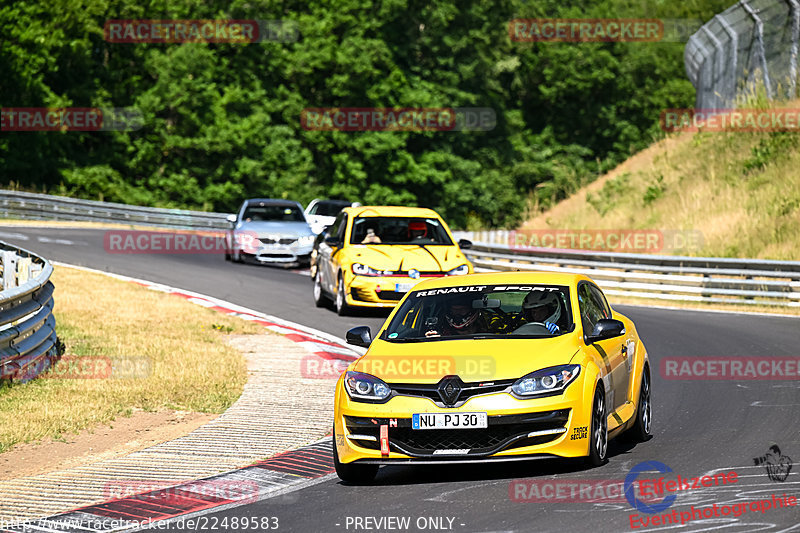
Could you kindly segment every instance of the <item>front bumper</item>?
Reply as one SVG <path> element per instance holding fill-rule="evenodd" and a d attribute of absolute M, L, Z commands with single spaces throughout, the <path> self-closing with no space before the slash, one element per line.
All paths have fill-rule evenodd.
<path fill-rule="evenodd" d="M 375 307 L 394 307 L 415 284 L 434 276 L 427 276 L 415 279 L 409 277 L 395 276 L 380 277 L 366 276 L 351 276 L 349 286 L 346 287 L 346 293 L 347 303 L 352 306 Z"/>
<path fill-rule="evenodd" d="M 277 264 L 306 264 L 310 262 L 310 254 L 314 244 L 305 246 L 281 245 L 264 245 L 255 250 L 249 250 L 256 252 L 253 254 L 244 254 L 260 263 Z"/>
<path fill-rule="evenodd" d="M 336 443 L 339 460 L 343 463 L 358 462 L 377 464 L 463 462 L 502 460 L 543 457 L 582 457 L 588 455 L 591 402 L 586 406 L 579 386 L 573 384 L 562 395 L 528 400 L 518 400 L 506 392 L 473 397 L 457 408 L 443 408 L 426 398 L 397 396 L 382 404 L 372 404 L 352 401 L 344 392 L 338 393 L 335 426 Z M 411 420 L 414 413 L 438 413 L 486 412 L 488 425 L 486 429 L 411 430 Z M 380 430 L 382 425 L 387 425 L 389 454 L 381 453 Z"/>

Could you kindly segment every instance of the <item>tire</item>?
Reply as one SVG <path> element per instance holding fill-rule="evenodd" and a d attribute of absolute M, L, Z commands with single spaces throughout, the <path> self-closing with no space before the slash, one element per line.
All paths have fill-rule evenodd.
<path fill-rule="evenodd" d="M 226 252 L 225 252 L 224 256 L 224 260 L 227 261 L 231 261 L 231 257 L 230 253 Z"/>
<path fill-rule="evenodd" d="M 327 304 L 328 300 L 322 288 L 319 279 L 319 277 L 316 273 L 313 278 L 313 296 L 316 307 L 323 307 Z"/>
<path fill-rule="evenodd" d="M 598 386 L 595 391 L 592 407 L 591 429 L 589 435 L 590 439 L 589 448 L 589 454 L 585 461 L 587 467 L 595 467 L 603 465 L 607 460 L 608 437 L 607 422 L 607 411 L 604 391 L 602 387 Z"/>
<path fill-rule="evenodd" d="M 343 278 L 340 274 L 339 278 L 337 294 L 335 300 L 336 311 L 339 316 L 347 316 L 351 311 L 351 306 L 346 302 L 345 287 Z"/>
<path fill-rule="evenodd" d="M 339 478 L 344 482 L 352 484 L 368 484 L 373 481 L 378 471 L 379 465 L 363 464 L 357 464 L 353 463 L 345 464 L 339 462 L 335 431 L 334 429 L 333 443 L 333 455 L 335 470 Z"/>
<path fill-rule="evenodd" d="M 626 435 L 632 442 L 643 442 L 650 439 L 652 435 L 651 431 L 652 417 L 651 390 L 649 369 L 646 365 L 643 370 L 639 399 L 637 406 L 636 417 L 634 424 L 630 429 L 626 431 Z"/>

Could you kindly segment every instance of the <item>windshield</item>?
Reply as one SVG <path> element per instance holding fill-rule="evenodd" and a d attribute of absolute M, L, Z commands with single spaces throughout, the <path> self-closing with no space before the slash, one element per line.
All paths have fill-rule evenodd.
<path fill-rule="evenodd" d="M 247 206 L 242 216 L 242 221 L 247 222 L 268 221 L 305 222 L 304 213 L 296 206 L 276 205 L 254 205 L 252 206 Z"/>
<path fill-rule="evenodd" d="M 387 244 L 451 245 L 453 244 L 439 219 L 431 218 L 391 217 L 359 217 L 354 220 L 350 244 Z"/>
<path fill-rule="evenodd" d="M 412 292 L 404 302 L 382 335 L 382 339 L 394 342 L 422 341 L 442 339 L 486 337 L 553 337 L 572 331 L 573 325 L 568 286 L 538 285 L 523 286 L 513 285 L 490 285 L 486 286 L 466 286 L 442 288 Z"/>

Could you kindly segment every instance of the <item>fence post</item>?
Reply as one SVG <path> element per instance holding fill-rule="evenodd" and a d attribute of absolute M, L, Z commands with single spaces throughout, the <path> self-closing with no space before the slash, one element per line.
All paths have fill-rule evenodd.
<path fill-rule="evenodd" d="M 736 99 L 738 80 L 738 35 L 725 18 L 717 14 L 714 18 L 717 20 L 729 36 L 731 41 L 732 51 L 730 60 L 731 61 L 733 97 L 734 104 Z"/>
<path fill-rule="evenodd" d="M 792 99 L 796 98 L 797 65 L 798 57 L 798 42 L 800 39 L 800 2 L 797 0 L 785 0 L 790 6 L 790 12 L 792 19 L 792 41 L 790 61 L 790 93 L 789 97 Z"/>
<path fill-rule="evenodd" d="M 754 20 L 756 28 L 756 40 L 758 49 L 757 52 L 760 58 L 765 87 L 768 99 L 772 100 L 773 96 L 768 68 L 766 58 L 766 53 L 763 38 L 763 22 L 755 11 L 747 2 L 747 0 L 740 0 L 740 3 L 745 10 Z"/>

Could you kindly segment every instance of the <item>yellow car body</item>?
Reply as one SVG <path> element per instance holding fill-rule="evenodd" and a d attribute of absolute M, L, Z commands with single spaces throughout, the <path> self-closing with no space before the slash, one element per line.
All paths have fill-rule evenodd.
<path fill-rule="evenodd" d="M 606 441 L 627 430 L 638 430 L 638 440 L 647 440 L 650 430 L 649 364 L 647 354 L 632 321 L 609 307 L 599 288 L 587 276 L 570 274 L 506 272 L 427 280 L 414 287 L 387 320 L 374 339 L 363 339 L 365 327 L 348 331 L 348 342 L 368 347 L 367 354 L 351 364 L 338 381 L 335 394 L 334 440 L 337 471 L 345 481 L 369 481 L 381 464 L 470 462 L 558 457 L 567 458 L 587 457 L 596 465 L 605 462 L 605 449 L 599 458 L 591 454 L 598 428 Z M 480 287 L 486 292 L 483 301 L 488 307 L 502 291 L 525 294 L 524 289 L 560 287 L 565 311 L 569 308 L 572 316 L 559 318 L 564 325 L 571 321 L 573 330 L 539 338 L 516 338 L 512 335 L 489 334 L 479 338 L 412 337 L 400 342 L 397 333 L 385 334 L 396 323 L 414 334 L 423 311 L 413 301 L 459 289 L 481 296 Z M 507 385 L 539 370 L 570 365 L 574 374 L 562 392 L 521 398 Z M 485 413 L 488 427 L 476 429 L 449 429 L 426 431 L 410 427 L 428 418 L 427 413 L 458 414 Z M 387 401 L 368 401 L 351 398 L 348 377 L 365 375 L 376 376 L 392 389 Z M 589 336 L 616 320 L 621 322 L 622 334 L 594 342 Z M 440 391 L 457 376 L 455 384 L 468 394 L 449 406 Z M 599 414 L 592 420 L 599 397 L 609 406 L 604 417 Z M 536 327 L 524 325 L 515 331 Z M 599 421 L 606 418 L 606 430 Z M 427 414 L 414 422 L 416 415 Z"/>
<path fill-rule="evenodd" d="M 447 225 L 435 211 L 423 208 L 383 206 L 363 206 L 342 209 L 334 223 L 321 236 L 311 258 L 311 273 L 314 284 L 314 299 L 318 306 L 324 305 L 326 299 L 332 299 L 339 314 L 344 314 L 352 307 L 394 307 L 406 292 L 417 283 L 427 278 L 472 273 L 473 267 L 461 250 Z M 370 242 L 363 230 L 369 226 L 397 230 L 393 236 L 385 235 L 382 242 Z M 406 229 L 410 223 L 425 224 L 428 238 L 414 239 L 408 238 L 410 231 Z"/>

